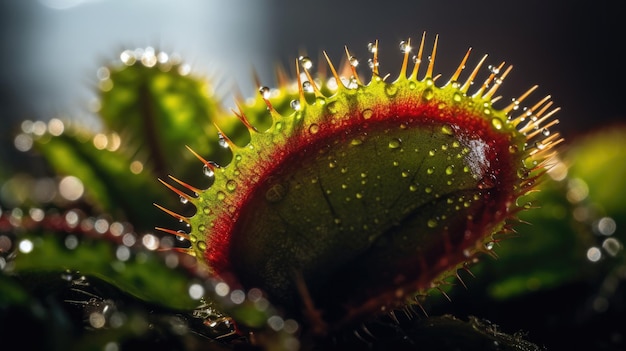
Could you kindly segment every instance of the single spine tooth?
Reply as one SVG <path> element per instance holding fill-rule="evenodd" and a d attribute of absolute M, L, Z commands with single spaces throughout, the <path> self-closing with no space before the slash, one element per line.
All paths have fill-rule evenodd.
<path fill-rule="evenodd" d="M 411 75 L 411 79 L 413 80 L 417 80 L 418 78 L 418 73 L 422 60 L 423 48 L 424 48 L 426 32 L 423 32 L 417 54 L 414 61 L 414 66 Z"/>
<path fill-rule="evenodd" d="M 177 219 L 188 224 L 190 224 L 190 219 L 187 217 L 183 216 L 168 209 L 158 204 L 154 203 L 153 205 L 155 206 L 164 212 Z"/>
<path fill-rule="evenodd" d="M 467 60 L 468 59 L 471 52 L 471 48 L 469 48 L 454 74 L 450 77 L 449 84 L 456 82 L 457 82 L 459 77 L 461 73 L 465 67 Z M 421 45 L 420 47 L 420 51 L 419 60 L 421 60 Z M 416 62 L 416 66 L 420 65 Z"/>
<path fill-rule="evenodd" d="M 435 38 L 432 51 L 431 50 L 431 55 L 428 66 L 425 78 L 427 79 L 433 77 L 434 63 L 435 63 L 436 53 L 438 41 L 438 35 L 436 35 Z"/>
<path fill-rule="evenodd" d="M 485 61 L 487 57 L 486 53 L 476 66 L 468 78 L 462 86 L 461 85 L 460 91 L 466 94 L 467 94 L 469 88 L 473 82 L 478 73 L 480 68 L 483 64 Z"/>

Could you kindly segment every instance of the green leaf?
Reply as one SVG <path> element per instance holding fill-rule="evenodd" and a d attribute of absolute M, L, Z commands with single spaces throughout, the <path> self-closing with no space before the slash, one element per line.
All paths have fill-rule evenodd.
<path fill-rule="evenodd" d="M 122 138 L 122 148 L 133 150 L 142 155 L 148 162 L 155 175 L 162 177 L 172 173 L 189 181 L 201 179 L 201 165 L 184 146 L 188 145 L 202 156 L 211 155 L 211 160 L 221 164 L 227 162 L 231 156 L 229 152 L 218 146 L 218 129 L 215 124 L 219 125 L 229 136 L 246 134 L 246 128 L 230 113 L 223 113 L 211 91 L 212 87 L 205 80 L 187 73 L 187 66 L 175 60 L 151 64 L 149 59 L 154 57 L 147 51 L 136 57 L 137 52 L 125 51 L 129 58 L 123 65 L 108 67 L 110 74 L 101 83 L 101 109 L 99 113 L 106 127 L 119 132 Z"/>
<path fill-rule="evenodd" d="M 133 172 L 131 165 L 132 161 L 120 150 L 115 151 L 101 150 L 95 147 L 93 143 L 70 133 L 65 133 L 56 137 L 40 139 L 36 144 L 37 149 L 46 159 L 59 175 L 71 175 L 80 179 L 85 189 L 86 197 L 95 205 L 98 210 L 109 213 L 114 217 L 131 221 L 137 230 L 153 229 L 155 215 L 162 215 L 150 204 L 157 202 L 166 204 L 172 202 L 172 198 L 164 189 L 150 172 Z"/>
<path fill-rule="evenodd" d="M 117 246 L 106 240 L 93 240 L 85 237 L 75 249 L 68 249 L 63 242 L 65 236 L 60 233 L 49 233 L 33 236 L 26 236 L 21 240 L 29 240 L 33 245 L 33 249 L 28 253 L 19 253 L 14 261 L 15 267 L 15 273 L 44 272 L 51 272 L 78 271 L 87 276 L 93 276 L 111 284 L 141 300 L 170 308 L 184 310 L 191 310 L 198 306 L 199 302 L 190 297 L 188 291 L 191 281 L 189 275 L 180 270 L 170 268 L 164 263 L 164 259 L 152 251 L 144 251 L 134 252 L 129 259 L 122 261 L 117 258 L 115 252 Z"/>

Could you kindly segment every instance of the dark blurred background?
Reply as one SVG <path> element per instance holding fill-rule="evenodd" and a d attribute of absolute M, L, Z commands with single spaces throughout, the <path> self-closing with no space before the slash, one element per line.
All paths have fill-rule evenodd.
<path fill-rule="evenodd" d="M 425 30 L 431 41 L 439 33 L 440 41 L 436 71 L 446 73 L 453 69 L 469 46 L 474 48 L 473 62 L 487 52 L 493 65 L 503 60 L 515 66 L 502 91 L 504 96 L 515 96 L 534 84 L 540 84 L 539 95 L 551 94 L 557 105 L 562 106 L 560 131 L 567 137 L 607 123 L 623 120 L 626 115 L 623 99 L 626 78 L 621 51 L 624 31 L 619 3 L 603 0 L 591 2 L 551 1 L 372 1 L 290 1 L 270 0 L 260 1 L 72 0 L 5 0 L 0 3 L 0 124 L 3 145 L 10 145 L 16 122 L 25 119 L 47 119 L 60 115 L 84 119 L 98 127 L 88 116 L 88 107 L 94 98 L 97 67 L 116 58 L 122 49 L 149 46 L 179 53 L 191 64 L 194 71 L 216 80 L 218 92 L 228 105 L 228 92 L 236 85 L 246 94 L 254 93 L 251 75 L 252 67 L 260 72 L 262 80 L 270 85 L 273 79 L 272 70 L 275 63 L 289 64 L 305 50 L 314 58 L 325 49 L 336 62 L 342 59 L 343 47 L 346 43 L 357 56 L 367 57 L 366 44 L 378 38 L 382 54 L 381 71 L 394 73 L 400 61 L 398 42 L 410 36 L 416 41 Z"/>

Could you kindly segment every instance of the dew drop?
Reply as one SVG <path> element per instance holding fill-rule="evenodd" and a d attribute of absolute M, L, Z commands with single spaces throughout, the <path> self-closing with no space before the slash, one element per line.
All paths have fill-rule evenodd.
<path fill-rule="evenodd" d="M 377 66 L 378 68 L 379 64 L 376 60 L 376 63 L 373 59 L 369 58 L 371 59 L 368 59 L 368 67 L 372 70 L 374 70 Z"/>
<path fill-rule="evenodd" d="M 618 240 L 614 238 L 608 238 L 604 240 L 602 244 L 602 248 L 611 256 L 615 257 L 623 248 L 623 247 L 622 243 Z"/>
<path fill-rule="evenodd" d="M 422 95 L 423 98 L 428 101 L 429 100 L 431 100 L 434 96 L 435 98 L 435 92 L 430 88 L 426 88 L 428 89 L 425 89 L 423 94 Z"/>
<path fill-rule="evenodd" d="M 377 45 L 371 42 L 367 44 L 367 48 L 369 52 L 373 54 L 377 52 Z"/>
<path fill-rule="evenodd" d="M 414 184 L 410 184 L 409 189 L 412 192 L 414 192 L 418 190 L 418 185 Z"/>
<path fill-rule="evenodd" d="M 313 88 L 312 84 L 308 81 L 304 81 L 302 84 L 302 88 L 304 92 L 308 93 L 312 93 L 314 91 Z"/>
<path fill-rule="evenodd" d="M 434 167 L 431 167 L 427 169 L 427 173 L 428 175 L 432 175 L 434 173 L 435 169 Z"/>
<path fill-rule="evenodd" d="M 198 242 L 198 237 L 192 234 L 189 234 L 189 241 L 192 241 L 190 242 L 195 243 L 197 240 Z M 185 233 L 181 230 L 179 230 L 180 233 Z"/>
<path fill-rule="evenodd" d="M 354 56 L 350 56 L 349 58 L 349 62 L 351 66 L 356 67 L 357 67 L 359 63 L 358 58 L 357 60 Z"/>
<path fill-rule="evenodd" d="M 312 134 L 314 134 L 318 133 L 319 129 L 319 125 L 315 124 L 311 124 L 309 128 L 309 132 Z"/>
<path fill-rule="evenodd" d="M 441 129 L 442 133 L 446 135 L 453 135 L 454 133 L 454 132 L 451 126 L 447 125 L 443 125 Z"/>
<path fill-rule="evenodd" d="M 130 66 L 134 65 L 136 61 L 136 57 L 134 51 L 132 50 L 124 50 L 120 55 L 120 59 L 122 63 L 128 66 Z"/>
<path fill-rule="evenodd" d="M 308 70 L 312 68 L 313 64 L 312 60 L 307 56 L 300 56 L 299 59 L 300 64 L 301 64 L 304 69 Z"/>
<path fill-rule="evenodd" d="M 402 144 L 402 140 L 398 138 L 394 138 L 389 141 L 388 146 L 391 149 L 396 149 L 400 148 Z"/>
<path fill-rule="evenodd" d="M 398 90 L 397 85 L 392 83 L 393 84 L 387 84 L 384 89 L 387 96 L 394 96 L 396 95 Z"/>
<path fill-rule="evenodd" d="M 183 241 L 184 241 L 186 236 L 188 235 L 189 241 L 193 243 L 195 243 L 197 240 L 197 236 L 193 234 L 189 234 L 189 235 L 184 231 L 183 230 L 179 230 L 176 232 L 180 235 L 177 235 L 177 240 L 182 242 Z"/>
<path fill-rule="evenodd" d="M 411 81 L 410 83 L 409 81 L 409 89 L 413 90 L 417 88 L 417 84 L 415 82 Z"/>
<path fill-rule="evenodd" d="M 406 178 L 410 176 L 410 171 L 408 170 L 402 170 L 401 175 L 404 178 Z"/>
<path fill-rule="evenodd" d="M 348 82 L 347 87 L 347 88 L 352 89 L 357 89 L 359 85 L 355 77 L 351 77 Z"/>
<path fill-rule="evenodd" d="M 462 95 L 459 93 L 454 93 L 453 96 L 453 101 L 458 102 L 460 102 L 462 99 Z"/>
<path fill-rule="evenodd" d="M 594 230 L 595 230 L 599 233 L 606 236 L 610 236 L 614 234 L 617 228 L 617 225 L 614 219 L 610 217 L 603 217 L 594 223 Z"/>
<path fill-rule="evenodd" d="M 602 253 L 599 248 L 595 247 L 590 247 L 587 251 L 587 259 L 592 262 L 598 262 L 602 257 Z"/>
<path fill-rule="evenodd" d="M 205 241 L 198 241 L 196 244 L 197 248 L 201 251 L 205 251 L 207 247 L 207 245 Z"/>
<path fill-rule="evenodd" d="M 503 126 L 502 121 L 502 120 L 496 117 L 493 117 L 491 121 L 493 127 L 498 130 L 502 129 Z"/>
<path fill-rule="evenodd" d="M 259 88 L 259 92 L 263 98 L 264 99 L 269 99 L 270 95 L 270 88 L 266 86 L 263 86 Z"/>
<path fill-rule="evenodd" d="M 433 219 L 429 219 L 427 222 L 427 226 L 430 228 L 434 228 L 436 227 L 438 223 L 437 220 Z"/>
<path fill-rule="evenodd" d="M 290 102 L 290 106 L 293 110 L 298 111 L 301 109 L 301 105 L 299 100 L 295 100 L 295 99 Z"/>
<path fill-rule="evenodd" d="M 328 113 L 329 111 L 331 114 L 335 114 L 337 111 L 337 109 L 336 102 L 331 102 L 327 104 Z"/>
<path fill-rule="evenodd" d="M 217 193 L 217 199 L 221 201 L 225 199 L 226 198 L 226 194 L 225 193 L 220 191 L 220 192 Z"/>
<path fill-rule="evenodd" d="M 189 202 L 188 198 L 184 197 L 185 196 L 180 196 L 180 202 L 183 204 L 187 204 Z"/>
<path fill-rule="evenodd" d="M 203 174 L 206 176 L 211 178 L 214 177 L 214 172 L 212 168 L 207 164 L 206 163 L 203 167 Z"/>
<path fill-rule="evenodd" d="M 372 117 L 373 113 L 374 112 L 370 109 L 364 109 L 362 112 L 362 117 L 365 119 L 370 119 Z"/>
<path fill-rule="evenodd" d="M 70 250 L 72 250 L 78 247 L 79 241 L 77 237 L 73 235 L 69 235 L 65 238 L 64 243 L 65 247 Z"/>
<path fill-rule="evenodd" d="M 429 194 L 432 193 L 433 189 L 431 187 L 427 187 L 424 189 L 425 193 Z"/>
<path fill-rule="evenodd" d="M 490 251 L 491 250 L 494 248 L 495 244 L 495 242 L 493 241 L 489 241 L 484 244 L 485 249 Z"/>
<path fill-rule="evenodd" d="M 411 49 L 410 45 L 406 42 L 405 41 L 401 41 L 399 44 L 400 51 L 403 53 L 406 53 L 411 51 Z"/>
<path fill-rule="evenodd" d="M 227 190 L 231 192 L 235 190 L 237 187 L 237 183 L 233 180 L 229 180 L 226 184 L 226 186 Z"/>
<path fill-rule="evenodd" d="M 452 175 L 454 172 L 454 165 L 448 165 L 450 166 L 446 167 L 445 171 L 446 175 Z"/>
<path fill-rule="evenodd" d="M 542 130 L 542 134 L 547 137 L 548 136 L 550 135 L 550 130 L 546 128 L 545 128 Z"/>

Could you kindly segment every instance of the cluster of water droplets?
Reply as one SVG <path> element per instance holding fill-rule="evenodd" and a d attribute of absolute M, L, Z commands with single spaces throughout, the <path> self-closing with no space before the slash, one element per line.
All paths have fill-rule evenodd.
<path fill-rule="evenodd" d="M 301 346 L 297 337 L 301 325 L 294 319 L 284 318 L 270 302 L 260 289 L 253 288 L 246 291 L 232 288 L 226 283 L 219 280 L 209 279 L 192 283 L 189 288 L 189 293 L 191 297 L 204 301 L 203 297 L 208 295 L 213 297 L 213 301 L 219 301 L 220 309 L 233 310 L 240 308 L 246 310 L 250 316 L 252 309 L 265 320 L 263 325 L 256 325 L 255 328 L 266 328 L 271 332 L 280 334 L 280 349 L 297 351 Z M 202 319 L 207 326 L 214 330 L 221 330 L 223 335 L 233 334 L 237 332 L 235 321 L 230 317 L 214 308 L 213 303 L 205 303 L 193 312 L 194 317 Z M 246 324 L 246 317 L 242 317 L 241 323 Z"/>
<path fill-rule="evenodd" d="M 177 54 L 169 54 L 163 51 L 158 51 L 154 48 L 149 46 L 145 48 L 128 49 L 121 52 L 119 57 L 119 61 L 115 63 L 114 67 L 123 66 L 132 66 L 138 64 L 148 68 L 156 67 L 165 73 L 175 68 L 180 75 L 186 75 L 190 73 L 191 69 L 189 65 L 182 63 L 181 57 Z M 97 71 L 98 85 L 101 91 L 106 92 L 110 91 L 115 84 L 111 78 L 111 71 L 109 67 L 102 66 Z"/>
<path fill-rule="evenodd" d="M 226 338 L 237 333 L 236 328 L 231 318 L 218 311 L 210 304 L 203 302 L 204 287 L 211 284 L 199 283 L 192 283 L 189 287 L 189 296 L 193 299 L 199 301 L 199 306 L 187 315 L 162 313 L 154 310 L 149 314 L 136 307 L 130 309 L 117 301 L 113 299 L 101 296 L 97 285 L 89 278 L 77 272 L 69 271 L 61 273 L 61 279 L 67 281 L 70 292 L 64 302 L 81 310 L 84 316 L 84 322 L 86 327 L 93 330 L 104 329 L 130 329 L 139 335 L 148 334 L 152 328 L 160 331 L 160 337 L 164 338 L 170 335 L 174 337 L 184 337 L 192 334 L 198 334 L 212 339 L 217 338 Z M 105 343 L 104 350 L 118 350 L 121 346 L 117 340 L 113 340 Z"/>
<path fill-rule="evenodd" d="M 166 72 L 174 68 L 178 69 L 178 74 L 185 75 L 190 72 L 190 66 L 186 64 L 183 64 L 180 55 L 176 53 L 170 54 L 166 52 L 157 50 L 153 47 L 149 46 L 145 48 L 127 49 L 120 53 L 119 59 L 122 64 L 128 66 L 132 66 L 139 63 L 146 67 L 157 67 L 163 71 Z"/>
<path fill-rule="evenodd" d="M 0 187 L 0 198 L 1 202 L 11 208 L 16 208 L 16 211 L 21 211 L 20 207 L 30 204 L 38 204 L 38 206 L 45 206 L 54 205 L 63 206 L 68 203 L 73 203 L 81 200 L 84 194 L 85 188 L 81 180 L 74 176 L 49 177 L 45 176 L 36 178 L 25 174 L 15 174 L 4 182 Z"/>
<path fill-rule="evenodd" d="M 15 136 L 13 144 L 18 151 L 26 152 L 32 149 L 35 138 L 42 138 L 48 136 L 59 136 L 64 133 L 66 129 L 65 122 L 59 118 L 53 118 L 48 121 L 41 121 L 23 120 L 20 126 L 20 132 Z"/>
<path fill-rule="evenodd" d="M 607 259 L 613 258 L 622 252 L 624 246 L 622 242 L 614 235 L 618 230 L 616 221 L 610 216 L 603 215 L 590 203 L 589 196 L 589 187 L 583 179 L 567 177 L 561 181 L 566 182 L 566 198 L 573 207 L 572 214 L 573 219 L 587 227 L 596 239 L 597 243 L 588 248 L 586 252 L 586 258 L 591 262 L 595 263 Z"/>
<path fill-rule="evenodd" d="M 61 136 L 65 133 L 73 133 L 73 123 L 70 119 L 53 118 L 48 121 L 40 121 L 24 120 L 20 126 L 20 132 L 14 137 L 14 145 L 17 150 L 23 152 L 30 152 L 33 148 L 36 141 L 44 145 L 52 138 Z M 122 139 L 118 133 L 114 132 L 107 133 L 103 132 L 97 132 L 88 139 L 80 135 L 76 136 L 83 142 L 91 142 L 97 150 L 113 152 L 119 151 L 122 144 Z M 144 169 L 144 162 L 140 160 L 136 159 L 129 164 L 129 170 L 135 174 L 140 174 Z"/>

